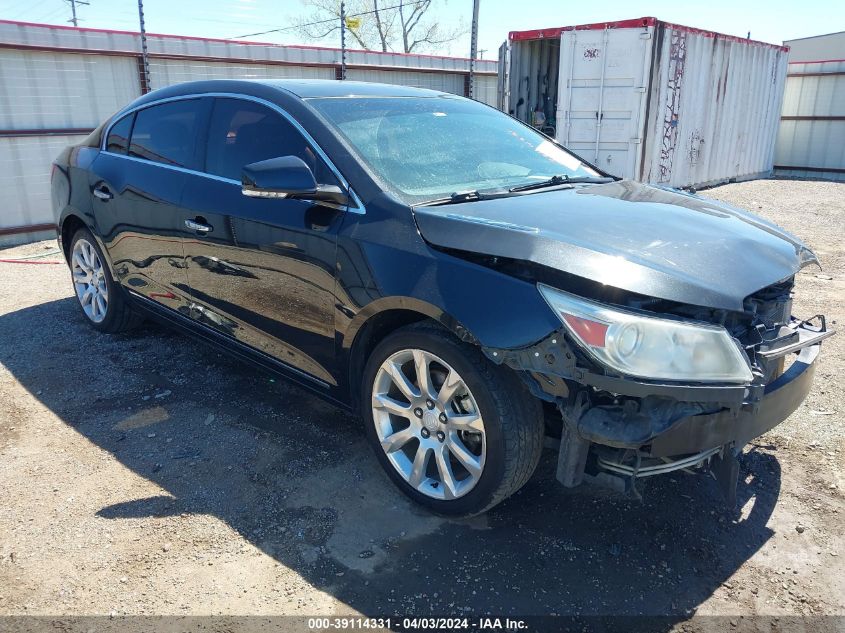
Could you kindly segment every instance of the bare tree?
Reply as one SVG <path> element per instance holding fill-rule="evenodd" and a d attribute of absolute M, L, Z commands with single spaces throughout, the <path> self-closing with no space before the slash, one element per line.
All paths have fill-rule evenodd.
<path fill-rule="evenodd" d="M 367 50 L 396 51 L 408 53 L 435 50 L 452 42 L 468 31 L 462 20 L 451 26 L 447 26 L 438 21 L 436 16 L 438 1 L 445 5 L 446 0 L 347 0 L 345 8 L 347 17 L 357 20 L 357 27 L 347 27 L 347 32 L 360 47 Z M 297 22 L 297 31 L 308 40 L 319 40 L 337 36 L 340 29 L 340 0 L 303 0 L 308 10 Z"/>

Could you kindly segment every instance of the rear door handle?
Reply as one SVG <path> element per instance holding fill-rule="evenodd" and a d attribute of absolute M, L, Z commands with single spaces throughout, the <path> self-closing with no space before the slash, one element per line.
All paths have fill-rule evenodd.
<path fill-rule="evenodd" d="M 214 228 L 212 226 L 199 221 L 201 218 L 195 219 L 185 219 L 185 226 L 189 229 L 198 233 L 202 233 L 203 234 L 211 232 Z"/>
<path fill-rule="evenodd" d="M 93 195 L 99 199 L 105 201 L 111 200 L 114 196 L 106 185 L 102 184 L 93 189 Z"/>

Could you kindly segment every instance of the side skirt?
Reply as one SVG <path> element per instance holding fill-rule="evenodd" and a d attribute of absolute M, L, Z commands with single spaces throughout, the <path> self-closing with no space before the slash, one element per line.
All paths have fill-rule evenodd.
<path fill-rule="evenodd" d="M 174 327 L 183 333 L 212 346 L 242 361 L 285 379 L 310 392 L 348 413 L 355 413 L 350 403 L 341 397 L 329 384 L 242 343 L 228 338 L 199 322 L 167 308 L 162 307 L 148 299 L 122 288 L 132 306 L 153 320 L 166 326 Z"/>

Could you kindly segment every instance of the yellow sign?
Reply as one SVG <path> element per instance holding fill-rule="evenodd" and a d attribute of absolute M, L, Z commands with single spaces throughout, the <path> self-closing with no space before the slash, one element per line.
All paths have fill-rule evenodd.
<path fill-rule="evenodd" d="M 355 30 L 359 28 L 361 20 L 357 17 L 346 17 L 346 24 L 347 28 Z"/>

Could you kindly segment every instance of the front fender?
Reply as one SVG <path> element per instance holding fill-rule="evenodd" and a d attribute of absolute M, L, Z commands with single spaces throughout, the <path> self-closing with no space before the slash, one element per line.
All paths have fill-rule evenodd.
<path fill-rule="evenodd" d="M 560 327 L 560 322 L 533 284 L 433 249 L 424 244 L 413 251 L 398 249 L 382 244 L 357 242 L 353 247 L 360 257 L 350 257 L 341 268 L 340 286 L 345 296 L 343 311 L 350 316 L 348 325 L 341 329 L 344 348 L 348 349 L 360 328 L 371 318 L 382 311 L 399 309 L 414 311 L 438 321 L 461 338 L 480 346 L 501 349 L 515 349 L 532 344 L 544 338 Z M 352 274 L 362 268 L 353 264 L 354 260 L 367 263 L 368 275 Z"/>

